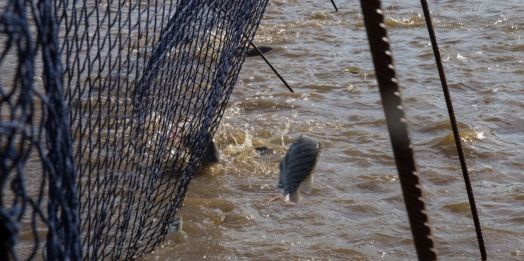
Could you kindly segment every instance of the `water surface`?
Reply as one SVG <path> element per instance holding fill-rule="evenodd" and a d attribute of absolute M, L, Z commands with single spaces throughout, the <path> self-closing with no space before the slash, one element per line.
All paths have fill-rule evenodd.
<path fill-rule="evenodd" d="M 399 183 L 358 1 L 338 1 L 339 12 L 335 12 L 329 1 L 281 1 L 271 0 L 256 37 L 256 44 L 275 48 L 266 56 L 296 91 L 290 94 L 261 58 L 247 58 L 220 129 L 215 138 L 223 153 L 223 161 L 216 166 L 202 170 L 194 177 L 179 215 L 183 218 L 183 232 L 170 233 L 161 248 L 145 256 L 145 260 L 417 260 Z M 524 34 L 523 6 L 517 1 L 492 2 L 485 0 L 471 1 L 433 1 L 429 3 L 458 121 L 460 126 L 489 258 L 493 260 L 520 260 L 524 246 L 524 182 L 522 157 L 524 153 L 524 125 L 522 93 Z M 393 54 L 411 131 L 439 256 L 443 260 L 480 260 L 480 255 L 463 179 L 451 132 L 448 116 L 420 4 L 416 1 L 383 1 Z M 268 202 L 277 185 L 278 165 L 287 148 L 301 133 L 316 138 L 324 145 L 315 173 L 315 182 L 312 194 L 303 196 L 301 205 L 291 205 L 280 202 Z M 258 154 L 253 146 L 268 146 L 270 153 Z"/>

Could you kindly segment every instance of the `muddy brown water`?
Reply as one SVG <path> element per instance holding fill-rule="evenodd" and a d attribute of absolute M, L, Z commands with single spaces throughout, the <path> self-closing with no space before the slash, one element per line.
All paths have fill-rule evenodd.
<path fill-rule="evenodd" d="M 296 92 L 290 94 L 260 57 L 247 58 L 215 139 L 222 153 L 222 161 L 214 166 L 200 169 L 191 182 L 179 215 L 183 222 L 181 231 L 168 234 L 164 243 L 156 250 L 143 256 L 139 260 L 417 260 L 401 193 L 361 14 L 359 1 L 336 1 L 340 11 L 335 13 L 330 1 L 295 0 L 285 1 L 271 0 L 256 37 L 256 44 L 275 48 L 266 55 Z M 467 158 L 488 254 L 491 260 L 521 260 L 524 248 L 524 163 L 524 128 L 522 80 L 524 76 L 524 30 L 523 5 L 517 0 L 493 2 L 485 0 L 470 1 L 431 1 L 430 5 Z M 470 210 L 442 93 L 422 12 L 418 1 L 383 1 L 394 58 L 414 145 L 436 243 L 441 260 L 480 260 L 480 255 Z M 287 148 L 301 133 L 317 139 L 324 145 L 316 168 L 313 193 L 302 196 L 302 203 L 295 205 L 268 201 L 275 193 L 278 177 L 278 165 Z M 261 154 L 254 149 L 263 145 L 270 149 Z M 38 189 L 39 182 L 28 186 Z"/>
<path fill-rule="evenodd" d="M 265 55 L 296 91 L 290 94 L 261 59 L 256 57 L 247 59 L 216 138 L 224 157 L 222 162 L 197 174 L 191 184 L 180 213 L 183 220 L 182 232 L 169 234 L 161 247 L 141 260 L 417 260 L 397 176 L 358 1 L 337 1 L 340 12 L 335 12 L 329 1 L 273 1 L 269 5 L 256 37 L 256 44 L 275 48 Z M 521 14 L 524 8 L 518 1 L 502 1 L 496 5 L 484 0 L 474 1 L 430 1 L 434 23 L 463 140 L 489 257 L 493 260 L 522 260 L 524 244 L 524 180 L 522 158 L 524 151 L 522 80 L 524 76 L 524 21 Z M 446 108 L 422 12 L 418 1 L 383 1 L 396 66 L 407 116 L 410 123 L 417 160 L 427 198 L 427 206 L 441 260 L 480 260 L 480 254 L 463 179 L 451 132 Z M 324 146 L 316 170 L 313 194 L 303 196 L 300 205 L 268 202 L 277 185 L 278 164 L 288 146 L 302 133 L 322 141 Z M 258 155 L 253 146 L 267 146 L 275 150 L 265 155 Z"/>

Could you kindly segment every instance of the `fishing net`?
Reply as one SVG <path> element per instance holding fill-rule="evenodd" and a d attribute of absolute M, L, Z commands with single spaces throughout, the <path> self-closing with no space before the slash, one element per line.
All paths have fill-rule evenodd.
<path fill-rule="evenodd" d="M 127 1 L 10 0 L 0 4 L 0 165 L 0 260 L 42 258 L 50 260 L 102 260 L 131 259 L 151 250 L 163 240 L 174 220 L 190 181 L 213 137 L 240 71 L 250 41 L 254 36 L 268 0 L 228 0 Z"/>

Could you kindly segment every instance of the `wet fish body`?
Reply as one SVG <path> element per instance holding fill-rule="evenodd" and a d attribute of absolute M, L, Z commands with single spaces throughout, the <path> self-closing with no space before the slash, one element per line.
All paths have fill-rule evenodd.
<path fill-rule="evenodd" d="M 205 149 L 203 157 L 202 155 L 201 165 L 203 166 L 207 166 L 213 164 L 218 163 L 220 159 L 220 153 L 219 149 L 217 145 L 212 138 Z"/>
<path fill-rule="evenodd" d="M 182 226 L 183 222 L 182 221 L 182 217 L 178 216 L 179 217 L 175 217 L 175 219 L 171 222 L 170 227 L 170 231 L 173 232 L 177 232 L 182 230 Z"/>
<path fill-rule="evenodd" d="M 250 48 L 246 53 L 246 57 L 252 57 L 257 56 L 259 55 L 258 51 L 254 48 Z M 258 48 L 262 54 L 263 54 L 272 50 L 274 48 L 266 46 L 260 46 L 262 47 L 258 47 Z"/>
<path fill-rule="evenodd" d="M 199 138 L 197 134 L 199 134 L 199 130 L 191 125 L 190 121 L 180 123 L 175 127 L 171 131 L 170 136 L 174 141 L 176 143 L 180 143 L 181 147 L 190 148 L 199 142 Z M 210 140 L 204 149 L 201 161 L 201 166 L 207 166 L 216 163 L 220 162 L 220 151 L 218 147 L 210 133 L 206 132 L 204 137 Z"/>
<path fill-rule="evenodd" d="M 302 135 L 294 141 L 286 153 L 280 164 L 280 171 L 279 182 L 277 187 L 277 191 L 282 193 L 285 201 L 290 201 L 295 203 L 300 201 L 299 189 L 306 194 L 310 194 L 312 190 L 313 174 L 321 149 L 320 143 L 316 140 L 303 135 Z"/>

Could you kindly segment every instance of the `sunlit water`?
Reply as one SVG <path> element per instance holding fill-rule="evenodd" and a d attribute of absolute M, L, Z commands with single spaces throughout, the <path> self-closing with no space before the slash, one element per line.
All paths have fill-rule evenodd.
<path fill-rule="evenodd" d="M 223 153 L 223 161 L 214 167 L 202 170 L 194 177 L 179 215 L 183 218 L 182 232 L 171 233 L 159 249 L 145 256 L 145 260 L 417 260 L 402 197 L 361 14 L 359 1 L 337 1 L 340 11 L 335 13 L 330 1 L 281 1 L 271 0 L 256 38 L 257 45 L 274 47 L 267 57 L 296 91 L 290 94 L 261 58 L 247 58 L 220 130 L 215 137 Z M 488 254 L 491 260 L 520 260 L 524 252 L 524 162 L 524 128 L 522 80 L 524 76 L 523 5 L 518 1 L 429 1 L 456 114 L 460 126 Z M 480 254 L 446 108 L 421 7 L 418 1 L 383 1 L 396 67 L 412 135 L 440 260 L 480 260 Z M 280 202 L 268 202 L 277 185 L 278 164 L 291 142 L 302 133 L 323 142 L 323 150 L 316 169 L 312 195 L 303 195 L 301 204 L 291 205 Z M 253 147 L 261 145 L 271 147 L 269 153 L 261 155 Z"/>

